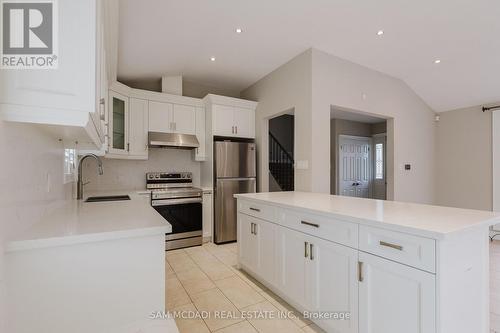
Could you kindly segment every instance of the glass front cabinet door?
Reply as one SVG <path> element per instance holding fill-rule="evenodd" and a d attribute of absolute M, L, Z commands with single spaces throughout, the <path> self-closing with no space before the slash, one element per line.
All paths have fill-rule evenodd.
<path fill-rule="evenodd" d="M 110 90 L 109 93 L 109 133 L 109 154 L 120 154 L 124 155 L 128 154 L 129 146 L 128 134 L 129 123 L 128 125 L 129 102 L 129 98 L 120 94 Z"/>

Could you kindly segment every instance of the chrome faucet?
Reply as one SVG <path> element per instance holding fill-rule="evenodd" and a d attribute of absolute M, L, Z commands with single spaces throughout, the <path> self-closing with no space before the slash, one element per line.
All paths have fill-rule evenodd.
<path fill-rule="evenodd" d="M 78 170 L 77 191 L 77 200 L 82 200 L 83 198 L 83 186 L 89 183 L 83 183 L 83 179 L 82 174 L 83 170 L 83 163 L 86 158 L 91 157 L 95 159 L 97 161 L 98 165 L 98 171 L 99 175 L 103 175 L 102 161 L 101 160 L 97 155 L 89 153 L 81 157 L 78 164 Z"/>

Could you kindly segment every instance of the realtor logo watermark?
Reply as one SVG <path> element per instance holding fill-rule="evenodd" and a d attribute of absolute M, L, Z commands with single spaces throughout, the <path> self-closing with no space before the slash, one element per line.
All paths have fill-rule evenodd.
<path fill-rule="evenodd" d="M 35 0 L 29 1 L 7 0 L 0 0 L 1 8 L 2 27 L 1 39 L 1 57 L 0 68 L 5 69 L 56 69 L 58 65 L 57 42 L 58 42 L 57 15 L 57 5 L 56 0 Z"/>

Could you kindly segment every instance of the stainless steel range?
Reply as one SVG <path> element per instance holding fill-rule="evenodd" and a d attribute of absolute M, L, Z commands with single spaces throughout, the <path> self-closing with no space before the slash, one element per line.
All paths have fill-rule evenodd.
<path fill-rule="evenodd" d="M 192 173 L 188 172 L 151 172 L 146 174 L 146 188 L 151 191 L 151 204 L 155 210 L 165 218 L 172 226 L 172 233 L 166 235 L 166 251 L 181 248 L 199 245 L 202 245 L 202 190 L 198 188 L 193 187 L 192 178 Z"/>

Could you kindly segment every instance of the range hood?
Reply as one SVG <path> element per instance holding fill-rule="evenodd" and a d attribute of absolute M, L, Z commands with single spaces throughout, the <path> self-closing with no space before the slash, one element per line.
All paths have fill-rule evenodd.
<path fill-rule="evenodd" d="M 189 134 L 171 133 L 153 132 L 149 132 L 148 135 L 149 147 L 156 148 L 172 148 L 193 149 L 199 147 L 199 142 L 196 136 Z"/>

